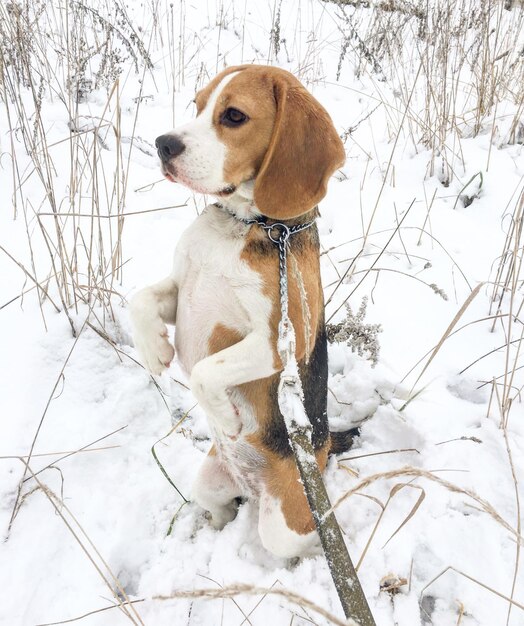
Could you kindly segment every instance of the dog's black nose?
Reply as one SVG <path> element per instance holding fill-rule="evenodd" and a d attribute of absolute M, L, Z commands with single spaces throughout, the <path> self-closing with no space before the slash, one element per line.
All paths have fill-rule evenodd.
<path fill-rule="evenodd" d="M 155 144 L 157 148 L 159 156 L 163 161 L 166 161 L 181 154 L 185 150 L 185 145 L 177 136 L 166 134 L 161 136 L 156 139 Z"/>

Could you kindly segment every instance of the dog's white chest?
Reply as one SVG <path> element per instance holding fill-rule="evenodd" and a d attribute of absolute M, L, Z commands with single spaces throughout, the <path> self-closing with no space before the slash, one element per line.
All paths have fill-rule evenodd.
<path fill-rule="evenodd" d="M 244 241 L 245 227 L 241 224 L 233 223 L 215 207 L 210 206 L 183 235 L 176 250 L 175 259 L 176 281 L 179 287 L 175 339 L 176 351 L 180 362 L 188 374 L 196 363 L 209 354 L 209 341 L 215 327 L 220 324 L 245 336 L 252 328 L 252 319 L 243 303 L 246 297 L 254 300 L 263 299 L 260 275 L 252 270 L 241 258 Z"/>

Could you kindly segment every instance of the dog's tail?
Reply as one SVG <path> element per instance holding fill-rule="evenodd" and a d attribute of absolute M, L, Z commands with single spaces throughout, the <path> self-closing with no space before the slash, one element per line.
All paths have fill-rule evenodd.
<path fill-rule="evenodd" d="M 345 452 L 350 449 L 354 441 L 354 439 L 360 435 L 360 428 L 356 427 L 349 430 L 336 432 L 330 432 L 330 441 L 331 439 L 329 454 L 339 454 Z"/>

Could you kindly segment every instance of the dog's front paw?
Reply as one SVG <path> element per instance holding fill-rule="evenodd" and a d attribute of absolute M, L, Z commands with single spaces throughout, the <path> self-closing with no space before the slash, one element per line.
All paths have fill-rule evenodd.
<path fill-rule="evenodd" d="M 146 324 L 141 323 L 134 326 L 134 330 L 133 334 L 135 346 L 139 352 L 140 358 L 144 366 L 154 375 L 160 375 L 170 364 L 174 357 L 175 352 L 173 347 L 168 340 L 168 330 L 165 324 L 158 318 Z"/>
<path fill-rule="evenodd" d="M 232 438 L 239 435 L 242 427 L 239 411 L 231 401 L 226 389 L 220 380 L 220 373 L 214 365 L 208 363 L 205 358 L 194 366 L 191 374 L 190 387 L 193 394 L 202 408 L 213 422 L 215 428 Z"/>

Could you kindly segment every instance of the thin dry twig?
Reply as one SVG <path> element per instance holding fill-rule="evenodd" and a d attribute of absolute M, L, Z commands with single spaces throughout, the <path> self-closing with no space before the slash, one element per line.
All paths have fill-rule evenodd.
<path fill-rule="evenodd" d="M 50 467 L 51 465 L 54 466 L 61 461 L 74 455 L 81 452 L 92 451 L 90 447 L 97 443 L 127 428 L 127 424 L 117 429 L 74 451 L 68 452 L 59 458 L 55 460 L 50 464 L 42 468 L 34 473 L 35 476 L 41 473 Z M 103 449 L 112 449 L 120 446 L 110 446 Z M 26 477 L 23 482 L 26 482 L 33 477 Z M 32 457 L 41 456 L 32 454 Z M 101 448 L 96 449 L 100 450 Z"/>
<path fill-rule="evenodd" d="M 116 608 L 120 608 L 121 604 L 112 604 L 112 605 L 91 611 L 75 617 L 59 621 L 47 622 L 34 625 L 37 626 L 58 626 L 62 624 L 67 624 L 79 621 L 87 617 L 114 609 Z M 129 603 L 125 602 L 122 605 L 143 603 L 146 599 L 140 599 L 130 600 Z"/>
<path fill-rule="evenodd" d="M 421 590 L 419 598 L 419 604 L 425 591 L 437 580 L 449 571 L 452 571 L 464 577 L 478 585 L 497 596 L 509 602 L 511 605 L 524 610 L 524 605 L 497 591 L 491 587 L 460 570 L 452 566 L 448 566 L 436 576 Z"/>
<path fill-rule="evenodd" d="M 422 370 L 413 384 L 409 396 L 413 393 L 415 387 L 422 377 L 448 337 L 449 337 L 457 323 L 472 302 L 478 294 L 480 290 L 485 283 L 481 281 L 468 296 L 446 329 L 441 338 L 431 353 Z"/>
<path fill-rule="evenodd" d="M 448 481 L 436 476 L 430 471 L 408 466 L 401 469 L 393 470 L 368 476 L 354 487 L 339 498 L 332 506 L 332 510 L 335 510 L 340 504 L 353 495 L 377 481 L 406 476 L 418 477 L 425 478 L 433 482 L 437 483 L 454 493 L 466 495 L 478 504 L 483 511 L 487 513 L 513 536 L 516 541 L 520 542 L 524 542 L 524 538 L 502 517 L 488 501 L 482 498 L 471 490 L 459 487 Z"/>
<path fill-rule="evenodd" d="M 200 589 L 176 591 L 168 595 L 153 596 L 153 599 L 160 600 L 168 600 L 176 598 L 197 598 L 206 599 L 229 598 L 242 594 L 253 595 L 274 595 L 282 597 L 286 599 L 293 604 L 311 609 L 329 621 L 336 626 L 359 626 L 353 619 L 343 620 L 339 618 L 300 594 L 285 589 L 281 589 L 258 587 L 245 584 L 237 584 L 218 589 Z"/>
<path fill-rule="evenodd" d="M 425 497 L 425 491 L 419 486 L 408 483 L 401 483 L 394 486 L 391 490 L 387 500 L 383 506 L 371 533 L 355 568 L 357 572 L 364 559 L 366 554 L 387 509 L 391 501 L 398 492 L 405 487 L 408 487 L 420 490 L 421 493 L 414 506 L 407 516 L 382 547 L 386 545 L 415 514 Z"/>

